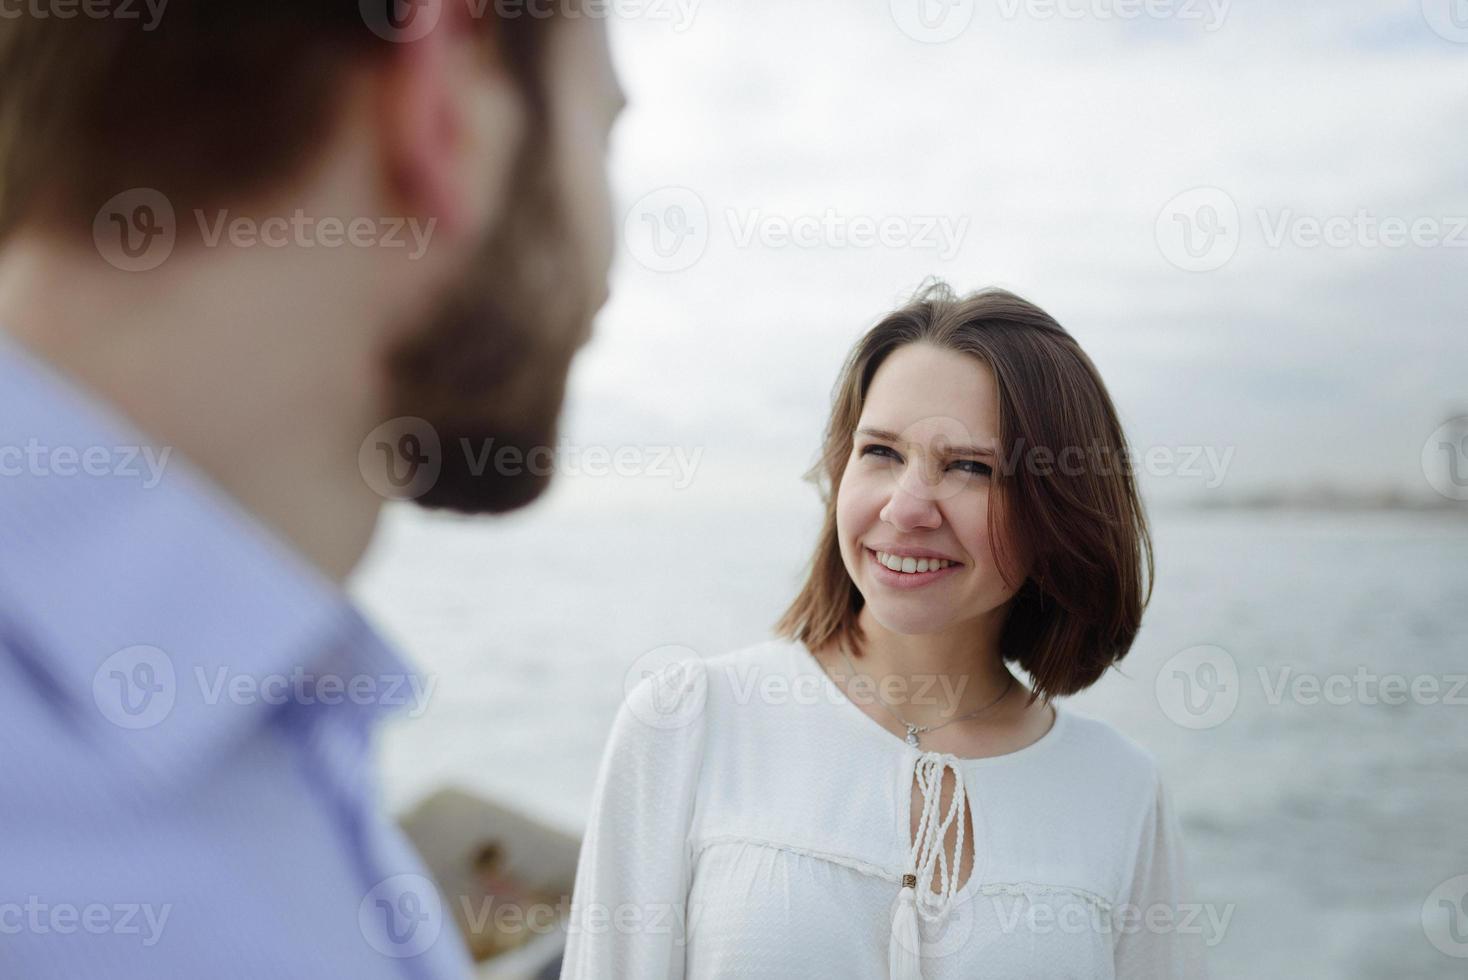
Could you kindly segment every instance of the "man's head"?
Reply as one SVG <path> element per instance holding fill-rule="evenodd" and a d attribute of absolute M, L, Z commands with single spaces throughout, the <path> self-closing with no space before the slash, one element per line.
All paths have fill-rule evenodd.
<path fill-rule="evenodd" d="M 0 19 L 0 246 L 21 234 L 91 243 L 100 218 L 112 218 L 123 235 L 144 217 L 125 203 L 135 188 L 160 192 L 176 222 L 175 266 L 236 245 L 234 225 L 212 223 L 215 214 L 252 221 L 260 240 L 314 203 L 329 201 L 333 213 L 295 222 L 284 246 L 313 261 L 312 221 L 331 216 L 347 224 L 366 219 L 363 255 L 327 267 L 302 313 L 338 295 L 344 308 L 370 293 L 381 311 L 345 328 L 378 353 L 369 381 L 377 420 L 412 415 L 432 425 L 444 448 L 440 477 L 417 502 L 472 512 L 498 512 L 527 502 L 545 485 L 541 470 L 475 471 L 465 446 L 517 446 L 523 452 L 552 443 L 570 362 L 605 298 L 612 234 L 604 166 L 608 130 L 621 104 L 600 19 L 577 15 L 576 5 L 428 0 L 300 0 L 287 4 L 173 0 L 152 18 L 26 16 Z M 422 256 L 388 249 L 408 236 L 391 228 L 406 222 L 429 233 Z M 124 207 L 112 216 L 98 211 L 121 194 Z M 342 334 L 322 335 L 321 346 L 340 344 Z"/>

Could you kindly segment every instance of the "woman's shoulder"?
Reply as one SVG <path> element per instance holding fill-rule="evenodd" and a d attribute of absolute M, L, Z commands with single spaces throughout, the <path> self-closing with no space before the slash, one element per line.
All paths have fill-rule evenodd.
<path fill-rule="evenodd" d="M 705 662 L 710 666 L 773 666 L 788 662 L 797 649 L 797 642 L 786 637 L 769 637 L 761 640 L 706 657 Z"/>
<path fill-rule="evenodd" d="M 794 664 L 794 657 L 801 649 L 794 640 L 779 636 L 775 636 L 705 658 L 704 665 L 710 672 L 723 672 L 743 670 L 753 670 L 790 673 Z"/>
<path fill-rule="evenodd" d="M 767 691 L 772 679 L 786 684 L 799 669 L 795 658 L 800 651 L 791 640 L 776 637 L 703 658 L 685 647 L 674 653 L 663 647 L 635 670 L 629 672 L 626 696 L 621 713 L 625 724 L 634 719 L 643 725 L 662 732 L 707 727 L 710 702 L 749 701 L 752 695 Z"/>
<path fill-rule="evenodd" d="M 745 709 L 758 705 L 779 706 L 791 701 L 818 700 L 824 673 L 799 640 L 776 636 L 706 658 L 702 664 L 706 673 L 710 697 L 734 703 Z M 739 713 L 746 716 L 753 712 L 745 710 Z"/>

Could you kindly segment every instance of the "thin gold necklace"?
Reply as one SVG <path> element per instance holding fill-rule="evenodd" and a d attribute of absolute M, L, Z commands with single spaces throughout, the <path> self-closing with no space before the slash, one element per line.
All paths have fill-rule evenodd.
<path fill-rule="evenodd" d="M 916 725 L 905 720 L 878 695 L 876 699 L 887 712 L 906 729 L 905 741 L 912 747 L 920 747 L 919 735 L 933 732 L 954 723 L 971 719 L 995 706 L 1006 697 L 1014 683 L 1014 675 L 1006 670 L 1008 680 L 1003 691 L 999 696 L 988 704 L 966 714 L 949 720 L 937 725 Z M 844 645 L 840 649 L 852 674 L 856 674 L 857 670 Z"/>

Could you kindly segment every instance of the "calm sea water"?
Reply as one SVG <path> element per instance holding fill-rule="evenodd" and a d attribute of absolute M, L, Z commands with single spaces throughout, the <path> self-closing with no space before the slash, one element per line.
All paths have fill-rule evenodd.
<path fill-rule="evenodd" d="M 1454 680 L 1468 669 L 1468 521 L 1441 516 L 1214 513 L 1154 512 L 1159 581 L 1143 632 L 1121 669 L 1069 703 L 1076 711 L 1104 718 L 1157 753 L 1182 819 L 1195 898 L 1232 916 L 1210 959 L 1213 977 L 1429 978 L 1466 975 L 1468 962 L 1445 955 L 1427 938 L 1423 909 L 1436 886 L 1468 870 L 1468 687 L 1446 704 Z M 368 611 L 438 682 L 425 712 L 392 723 L 380 747 L 389 804 L 400 809 L 443 784 L 461 784 L 574 830 L 582 826 L 604 738 L 621 698 L 624 676 L 641 653 L 674 643 L 708 656 L 763 639 L 792 593 L 815 530 L 816 504 L 798 492 L 788 500 L 765 494 L 622 493 L 582 484 L 508 520 L 468 521 L 392 509 L 353 588 Z M 1238 678 L 1192 673 L 1194 706 L 1210 682 L 1229 701 L 1229 711 L 1184 715 L 1169 680 L 1201 645 L 1220 648 Z M 1383 675 L 1426 684 L 1400 704 L 1379 703 Z M 1312 701 L 1312 677 L 1332 694 Z"/>

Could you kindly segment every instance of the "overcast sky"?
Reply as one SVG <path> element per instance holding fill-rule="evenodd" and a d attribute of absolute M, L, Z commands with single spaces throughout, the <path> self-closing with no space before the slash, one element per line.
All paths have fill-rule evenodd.
<path fill-rule="evenodd" d="M 1135 447 L 1210 447 L 1226 471 L 1148 479 L 1153 496 L 1236 493 L 1321 480 L 1432 492 L 1421 471 L 1423 443 L 1449 415 L 1468 412 L 1468 124 L 1468 0 L 1341 0 L 1311 4 L 1246 0 L 615 0 L 613 47 L 632 105 L 613 138 L 613 166 L 621 244 L 610 303 L 576 369 L 566 435 L 578 443 L 700 446 L 705 470 L 737 483 L 782 485 L 813 454 L 839 363 L 860 332 L 931 274 L 962 289 L 1002 284 L 1041 304 L 1078 338 L 1102 371 Z"/>

